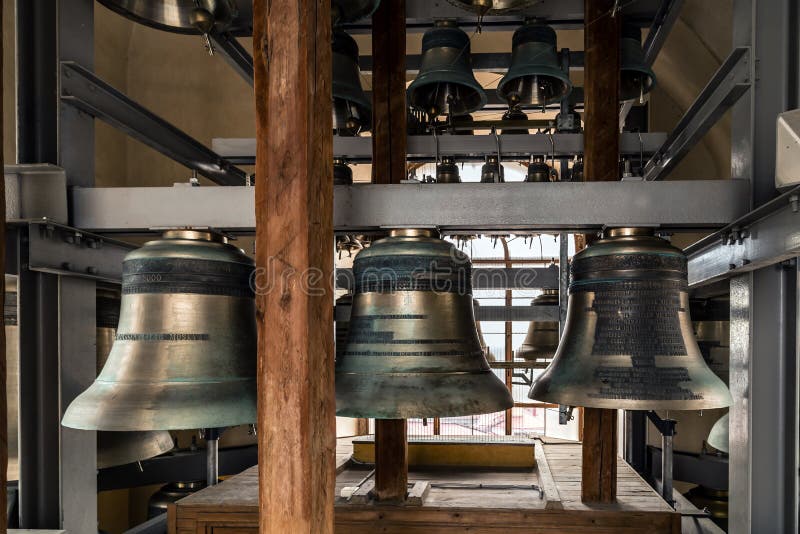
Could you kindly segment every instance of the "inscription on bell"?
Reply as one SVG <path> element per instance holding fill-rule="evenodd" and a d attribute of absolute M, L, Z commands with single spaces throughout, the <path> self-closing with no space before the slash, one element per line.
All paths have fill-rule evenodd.
<path fill-rule="evenodd" d="M 685 311 L 680 305 L 680 294 L 671 288 L 665 288 L 658 283 L 644 282 L 634 291 L 629 287 L 596 291 L 593 306 L 589 309 L 598 315 L 593 355 L 631 355 L 633 366 L 647 365 L 655 355 L 672 356 L 686 355 L 686 347 L 681 333 L 679 312 Z"/>
<path fill-rule="evenodd" d="M 205 333 L 121 333 L 116 335 L 116 340 L 125 341 L 209 341 L 209 334 Z"/>

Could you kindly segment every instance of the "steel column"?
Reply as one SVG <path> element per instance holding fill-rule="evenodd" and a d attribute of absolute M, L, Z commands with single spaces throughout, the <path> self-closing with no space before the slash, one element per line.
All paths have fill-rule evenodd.
<path fill-rule="evenodd" d="M 730 386 L 734 401 L 730 414 L 730 532 L 797 532 L 798 469 L 797 346 L 797 262 L 790 263 L 768 267 L 731 279 L 731 339 Z"/>

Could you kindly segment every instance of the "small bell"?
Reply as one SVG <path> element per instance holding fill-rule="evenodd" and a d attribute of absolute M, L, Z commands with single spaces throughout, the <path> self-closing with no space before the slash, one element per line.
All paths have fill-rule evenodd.
<path fill-rule="evenodd" d="M 713 426 L 706 440 L 709 445 L 724 453 L 729 453 L 729 413 L 722 416 Z"/>
<path fill-rule="evenodd" d="M 571 181 L 576 182 L 580 182 L 584 181 L 584 168 L 583 155 L 578 154 L 571 170 Z"/>
<path fill-rule="evenodd" d="M 354 136 L 371 129 L 372 125 L 372 114 L 371 103 L 361 85 L 361 76 L 358 64 L 358 47 L 354 39 L 344 31 L 338 28 L 333 30 L 332 53 L 333 75 L 332 87 L 333 103 L 333 122 L 334 128 L 339 135 Z"/>
<path fill-rule="evenodd" d="M 485 163 L 482 167 L 481 172 L 481 183 L 504 183 L 504 173 L 503 167 L 499 162 L 497 155 L 486 155 Z"/>
<path fill-rule="evenodd" d="M 620 46 L 621 50 L 619 99 L 623 101 L 637 99 L 643 102 L 643 95 L 650 92 L 656 84 L 656 78 L 652 70 L 645 62 L 644 55 L 641 45 L 641 28 L 627 24 L 623 24 Z"/>
<path fill-rule="evenodd" d="M 70 428 L 120 431 L 219 428 L 252 423 L 256 420 L 256 333 L 254 296 L 251 280 L 254 262 L 239 249 L 229 244 L 224 236 L 211 231 L 193 230 L 169 230 L 161 237 L 128 254 L 123 262 L 122 296 L 119 325 L 109 357 L 96 381 L 75 399 L 66 410 L 62 424 Z"/>
<path fill-rule="evenodd" d="M 505 112 L 502 117 L 501 122 L 512 122 L 527 121 L 528 117 L 521 109 L 514 107 Z M 499 132 L 503 135 L 526 134 L 530 132 L 526 129 L 519 129 L 516 128 L 512 129 L 503 129 Z"/>
<path fill-rule="evenodd" d="M 347 164 L 343 158 L 333 158 L 333 171 L 334 185 L 353 185 L 353 176 L 352 169 Z"/>
<path fill-rule="evenodd" d="M 557 321 L 531 321 L 525 340 L 516 352 L 515 356 L 522 359 L 531 361 L 552 359 L 558 346 L 559 340 L 559 325 Z M 557 289 L 544 289 L 542 294 L 533 299 L 531 306 L 559 306 L 559 293 Z"/>
<path fill-rule="evenodd" d="M 498 97 L 508 102 L 510 107 L 518 106 L 540 108 L 557 101 L 568 95 L 572 87 L 569 77 L 560 67 L 556 47 L 556 32 L 548 26 L 537 22 L 528 22 L 515 31 L 512 41 L 512 56 L 510 69 L 497 86 Z"/>
<path fill-rule="evenodd" d="M 585 407 L 642 410 L 696 410 L 725 407 L 731 404 L 731 396 L 726 386 L 706 365 L 692 331 L 689 309 L 686 255 L 655 234 L 651 228 L 614 228 L 605 237 L 574 256 L 571 267 L 571 279 L 566 325 L 553 361 L 532 386 L 529 397 L 538 401 Z"/>
<path fill-rule="evenodd" d="M 450 156 L 444 156 L 441 161 L 436 165 L 436 183 L 461 183 L 458 166 L 456 163 L 454 158 Z"/>
<path fill-rule="evenodd" d="M 544 157 L 540 155 L 532 156 L 532 160 L 528 167 L 527 174 L 525 182 L 550 182 L 554 172 L 551 166 L 546 163 Z"/>
<path fill-rule="evenodd" d="M 436 21 L 434 28 L 425 32 L 422 41 L 422 55 L 419 73 L 407 90 L 408 101 L 411 107 L 423 111 L 433 118 L 442 115 L 454 116 L 468 114 L 484 107 L 487 102 L 487 97 L 483 89 L 474 77 L 471 66 L 470 49 L 470 41 L 468 35 L 451 21 Z"/>
<path fill-rule="evenodd" d="M 510 392 L 489 367 L 480 344 L 474 317 L 471 283 L 471 267 L 468 257 L 448 242 L 438 238 L 435 231 L 422 229 L 391 230 L 389 237 L 377 241 L 356 256 L 353 267 L 355 290 L 346 348 L 336 360 L 336 383 L 337 415 L 346 417 L 389 418 L 443 417 L 496 412 L 510 408 L 514 404 Z"/>

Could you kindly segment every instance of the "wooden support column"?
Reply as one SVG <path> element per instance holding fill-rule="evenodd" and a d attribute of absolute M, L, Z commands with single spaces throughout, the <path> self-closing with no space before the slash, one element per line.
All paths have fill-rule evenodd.
<path fill-rule="evenodd" d="M 407 424 L 405 419 L 375 419 L 375 494 L 378 501 L 402 501 L 406 500 L 408 474 L 407 445 Z"/>
<path fill-rule="evenodd" d="M 406 47 L 405 0 L 383 1 L 372 17 L 373 89 L 373 125 L 372 140 L 373 152 L 372 183 L 399 183 L 406 178 L 406 136 L 407 132 L 406 77 Z"/>
<path fill-rule="evenodd" d="M 615 0 L 585 0 L 585 26 L 584 30 L 585 46 L 585 122 L 584 143 L 585 181 L 619 181 L 619 143 L 618 116 L 619 110 L 620 14 L 614 15 Z M 581 496 L 582 501 L 607 503 L 616 501 L 617 453 L 617 410 L 585 408 L 583 412 L 583 444 Z"/>
<path fill-rule="evenodd" d="M 332 100 L 331 27 L 330 0 L 254 1 L 254 48 L 257 156 L 256 161 L 256 268 L 255 285 L 258 329 L 259 533 L 334 533 L 335 447 L 334 343 L 332 274 L 333 254 Z"/>
<path fill-rule="evenodd" d="M 373 84 L 373 122 L 372 143 L 373 149 L 372 183 L 399 183 L 406 178 L 406 49 L 405 0 L 383 1 L 372 17 Z M 378 500 L 405 501 L 407 489 L 407 426 L 405 420 L 387 420 L 375 419 L 375 495 Z"/>
<path fill-rule="evenodd" d="M 0 316 L 0 503 L 4 503 L 0 508 L 0 532 L 5 532 L 8 521 L 6 504 L 7 500 L 7 475 L 8 453 L 7 416 L 7 398 L 6 383 L 7 377 L 4 318 Z M 0 265 L 5 265 L 6 231 L 5 190 L 3 186 L 0 190 Z M 2 149 L 3 143 L 2 129 L 0 129 L 0 167 L 3 162 L 3 153 Z M 3 51 L 2 40 L 0 40 L 0 72 L 3 72 Z M 0 295 L 5 295 L 5 277 L 0 280 Z M 2 124 L 3 114 L 2 98 L 0 98 L 0 124 Z M 3 15 L 3 9 L 0 7 L 0 27 L 2 27 Z M 0 81 L 0 94 L 2 94 L 3 86 L 2 78 Z"/>

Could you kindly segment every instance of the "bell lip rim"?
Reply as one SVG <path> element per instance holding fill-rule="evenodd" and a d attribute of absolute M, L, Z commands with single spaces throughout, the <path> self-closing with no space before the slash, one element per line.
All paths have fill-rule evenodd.
<path fill-rule="evenodd" d="M 656 237 L 656 228 L 652 227 L 622 226 L 618 227 L 612 227 L 604 229 L 602 235 L 602 239 L 625 237 Z"/>
<path fill-rule="evenodd" d="M 440 239 L 441 235 L 437 227 L 433 226 L 421 226 L 419 227 L 414 227 L 392 228 L 389 229 L 388 237 L 401 238 L 429 238 Z"/>

